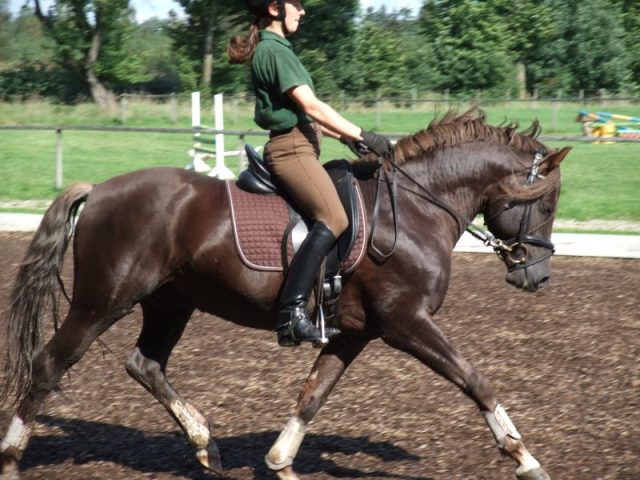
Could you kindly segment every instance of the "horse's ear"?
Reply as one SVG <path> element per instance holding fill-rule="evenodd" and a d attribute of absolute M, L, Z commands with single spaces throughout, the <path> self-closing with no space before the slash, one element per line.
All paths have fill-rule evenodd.
<path fill-rule="evenodd" d="M 557 168 L 567 155 L 572 149 L 572 147 L 565 147 L 554 151 L 545 158 L 543 162 L 547 164 L 549 171 Z"/>

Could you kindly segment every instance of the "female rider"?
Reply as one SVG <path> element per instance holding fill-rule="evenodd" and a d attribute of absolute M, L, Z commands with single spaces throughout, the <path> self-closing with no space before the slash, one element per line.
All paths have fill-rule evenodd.
<path fill-rule="evenodd" d="M 247 38 L 233 37 L 227 50 L 232 63 L 251 62 L 251 78 L 256 100 L 254 119 L 258 126 L 270 131 L 270 139 L 264 147 L 265 159 L 272 173 L 298 207 L 314 221 L 308 235 L 293 258 L 280 295 L 277 331 L 278 342 L 282 346 L 297 346 L 302 341 L 314 341 L 321 338 L 321 332 L 310 319 L 305 309 L 319 268 L 325 257 L 348 226 L 348 220 L 332 181 L 319 161 L 321 137 L 323 133 L 351 145 L 358 142 L 379 155 L 385 155 L 392 147 L 388 139 L 371 132 L 366 132 L 340 115 L 331 107 L 316 97 L 312 80 L 294 53 L 286 37 L 296 32 L 305 12 L 300 0 L 246 0 L 246 6 L 255 17 Z M 339 330 L 327 328 L 324 333 L 329 338 L 338 334 Z"/>

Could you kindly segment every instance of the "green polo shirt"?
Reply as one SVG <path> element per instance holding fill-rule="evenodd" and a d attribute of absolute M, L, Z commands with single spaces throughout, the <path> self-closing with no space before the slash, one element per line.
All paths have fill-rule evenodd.
<path fill-rule="evenodd" d="M 274 33 L 267 31 L 261 31 L 259 35 L 260 40 L 254 52 L 251 64 L 251 77 L 256 100 L 254 120 L 258 126 L 266 130 L 277 131 L 289 129 L 299 124 L 308 123 L 312 121 L 302 110 L 286 93 L 290 88 L 302 85 L 307 85 L 314 91 L 312 79 L 291 48 L 291 43 L 286 39 Z"/>

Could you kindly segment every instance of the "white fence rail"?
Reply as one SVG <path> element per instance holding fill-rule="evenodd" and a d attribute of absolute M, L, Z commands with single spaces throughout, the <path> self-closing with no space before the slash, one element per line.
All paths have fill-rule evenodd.
<path fill-rule="evenodd" d="M 262 130 L 219 130 L 212 128 L 156 128 L 105 126 L 73 126 L 11 125 L 0 125 L 0 131 L 6 130 L 39 131 L 53 131 L 56 135 L 56 160 L 55 187 L 60 190 L 63 185 L 63 172 L 64 164 L 63 131 L 110 132 L 180 134 L 195 134 L 222 135 L 238 137 L 238 151 L 240 155 L 244 154 L 245 137 L 250 136 L 263 136 L 268 137 L 269 132 Z M 584 142 L 640 143 L 640 138 L 600 137 L 568 136 L 560 136 L 544 135 L 539 138 L 543 141 Z M 400 138 L 407 135 L 407 133 L 386 133 L 381 133 L 392 139 Z"/>

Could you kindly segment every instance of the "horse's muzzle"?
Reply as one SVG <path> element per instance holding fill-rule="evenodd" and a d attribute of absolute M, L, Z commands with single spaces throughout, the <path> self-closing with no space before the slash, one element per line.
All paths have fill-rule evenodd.
<path fill-rule="evenodd" d="M 550 271 L 546 268 L 539 268 L 531 267 L 526 269 L 514 270 L 507 273 L 506 278 L 507 283 L 528 292 L 533 292 L 546 287 L 550 284 Z"/>

